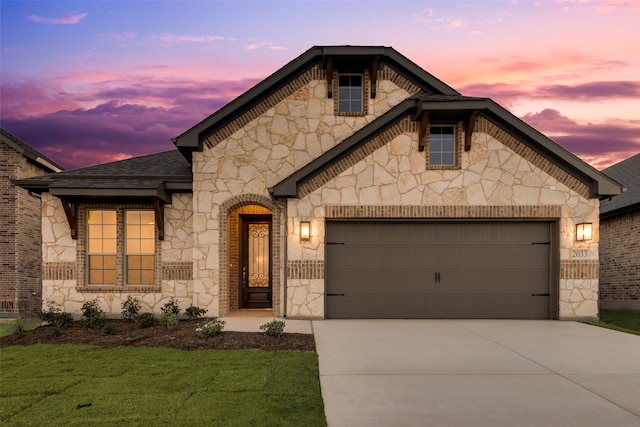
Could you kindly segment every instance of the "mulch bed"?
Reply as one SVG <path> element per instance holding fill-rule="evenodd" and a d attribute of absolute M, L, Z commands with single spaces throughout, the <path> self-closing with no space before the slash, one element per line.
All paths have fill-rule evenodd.
<path fill-rule="evenodd" d="M 56 336 L 54 326 L 50 325 L 41 326 L 33 330 L 25 332 L 24 336 L 18 338 L 12 335 L 0 338 L 0 346 L 43 344 L 90 344 L 105 347 L 131 346 L 164 347 L 185 350 L 201 350 L 208 349 L 229 350 L 252 349 L 271 351 L 292 351 L 315 352 L 315 343 L 313 335 L 309 334 L 289 333 L 285 332 L 281 337 L 274 337 L 261 332 L 242 332 L 224 331 L 214 337 L 202 338 L 197 336 L 195 329 L 207 320 L 181 320 L 177 326 L 169 327 L 158 325 L 142 328 L 133 321 L 118 319 L 109 319 L 105 322 L 116 330 L 114 334 L 107 334 L 104 329 L 84 327 L 80 321 L 74 321 L 60 328 L 61 335 Z"/>

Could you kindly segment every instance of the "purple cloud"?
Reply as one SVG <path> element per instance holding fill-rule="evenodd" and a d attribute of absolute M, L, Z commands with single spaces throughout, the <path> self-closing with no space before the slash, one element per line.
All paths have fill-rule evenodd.
<path fill-rule="evenodd" d="M 43 17 L 39 15 L 31 15 L 26 18 L 33 22 L 38 22 L 53 25 L 70 25 L 77 24 L 87 16 L 88 16 L 88 13 L 81 13 L 77 14 L 70 14 L 58 17 L 50 18 L 52 17 Z"/>
<path fill-rule="evenodd" d="M 545 98 L 565 98 L 585 100 L 589 99 L 606 98 L 636 98 L 640 97 L 640 82 L 630 81 L 612 81 L 610 82 L 591 82 L 574 86 L 562 85 L 556 85 L 540 87 L 534 92 L 534 96 Z"/>

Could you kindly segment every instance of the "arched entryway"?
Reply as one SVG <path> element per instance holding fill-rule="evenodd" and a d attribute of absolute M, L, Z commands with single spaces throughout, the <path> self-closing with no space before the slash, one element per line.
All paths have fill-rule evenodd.
<path fill-rule="evenodd" d="M 220 236 L 220 247 L 224 249 L 220 261 L 221 266 L 220 289 L 220 315 L 222 316 L 234 311 L 245 309 L 271 309 L 274 315 L 280 315 L 280 273 L 279 264 L 281 234 L 280 236 L 281 207 L 270 200 L 259 196 L 244 195 L 222 206 L 220 218 L 225 218 Z"/>

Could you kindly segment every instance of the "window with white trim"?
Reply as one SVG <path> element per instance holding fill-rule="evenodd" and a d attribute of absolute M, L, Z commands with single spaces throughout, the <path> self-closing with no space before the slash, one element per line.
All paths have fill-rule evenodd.
<path fill-rule="evenodd" d="M 338 113 L 361 113 L 363 110 L 363 96 L 364 92 L 363 87 L 363 76 L 360 74 L 338 74 Z"/>
<path fill-rule="evenodd" d="M 455 129 L 453 125 L 430 125 L 429 144 L 429 166 L 454 166 L 455 164 L 456 147 L 455 140 Z"/>

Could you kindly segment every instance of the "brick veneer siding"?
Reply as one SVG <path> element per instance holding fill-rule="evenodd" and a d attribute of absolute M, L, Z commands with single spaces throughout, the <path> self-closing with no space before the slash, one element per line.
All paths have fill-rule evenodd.
<path fill-rule="evenodd" d="M 19 153 L 4 143 L 0 143 L 0 231 L 0 301 L 0 317 L 35 317 L 41 307 L 42 291 L 40 274 L 42 258 L 41 245 L 41 203 L 39 198 L 12 184 L 9 179 L 19 179 L 42 175 L 46 172 L 28 161 Z"/>
<path fill-rule="evenodd" d="M 601 308 L 632 308 L 640 310 L 640 211 L 630 213 L 600 221 L 600 287 L 599 291 Z"/>

